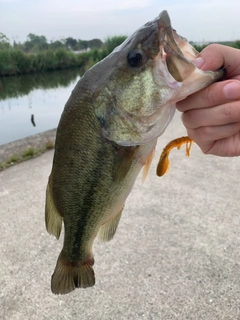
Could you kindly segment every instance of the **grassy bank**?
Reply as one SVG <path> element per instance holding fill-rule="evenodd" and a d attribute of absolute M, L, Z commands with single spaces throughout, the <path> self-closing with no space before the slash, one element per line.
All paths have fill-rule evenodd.
<path fill-rule="evenodd" d="M 46 151 L 54 148 L 56 132 L 56 129 L 52 129 L 35 135 L 26 137 L 26 138 L 14 141 L 4 145 L 0 145 L 0 171 L 26 160 L 36 157 L 40 155 Z"/>
<path fill-rule="evenodd" d="M 31 40 L 26 41 L 25 43 L 11 46 L 10 43 L 5 40 L 0 41 L 0 77 L 23 74 L 38 73 L 48 71 L 77 68 L 87 69 L 104 58 L 111 53 L 114 48 L 122 43 L 126 38 L 126 36 L 118 36 L 109 38 L 103 43 L 99 40 L 96 39 L 91 41 L 91 49 L 88 51 L 77 53 L 76 49 L 79 49 L 86 41 L 77 42 L 70 38 L 66 39 L 65 44 L 58 41 L 50 44 L 46 43 L 46 38 L 42 36 L 41 37 L 30 34 L 29 36 Z M 237 48 L 240 48 L 240 39 L 233 42 L 224 42 L 220 43 Z M 193 45 L 199 52 L 208 45 L 199 46 Z M 98 44 L 98 47 L 93 47 Z"/>
<path fill-rule="evenodd" d="M 7 76 L 23 74 L 33 73 L 74 68 L 85 68 L 87 69 L 107 56 L 114 48 L 122 43 L 127 38 L 124 36 L 110 38 L 106 41 L 101 49 L 94 48 L 89 51 L 78 53 L 63 48 L 43 50 L 36 53 L 26 53 L 20 49 L 9 46 L 0 47 L 0 76 Z"/>
<path fill-rule="evenodd" d="M 76 68 L 76 67 L 81 68 L 88 64 L 89 61 L 98 62 L 99 60 L 93 58 L 100 56 L 98 55 L 94 54 L 94 50 L 92 51 L 76 54 L 70 51 L 65 50 L 67 49 L 48 50 L 44 52 L 40 52 L 35 54 L 26 54 L 18 49 L 5 49 L 0 51 L 0 76 L 7 76 L 23 74 L 34 73 L 57 70 Z"/>
<path fill-rule="evenodd" d="M 37 149 L 33 147 L 29 147 L 28 149 L 24 150 L 23 151 L 20 155 L 15 153 L 11 156 L 4 162 L 0 162 L 0 172 L 3 170 L 8 168 L 14 165 L 22 162 L 36 157 L 39 156 L 45 152 L 54 148 L 54 144 L 50 141 L 51 142 L 46 143 L 44 147 Z"/>

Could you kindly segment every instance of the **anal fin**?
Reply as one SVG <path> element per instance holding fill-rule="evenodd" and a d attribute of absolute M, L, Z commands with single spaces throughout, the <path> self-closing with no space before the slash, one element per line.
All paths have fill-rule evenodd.
<path fill-rule="evenodd" d="M 113 218 L 100 227 L 100 228 L 97 235 L 99 240 L 103 242 L 105 242 L 110 241 L 113 237 L 117 229 L 121 216 L 123 209 L 123 207 Z"/>

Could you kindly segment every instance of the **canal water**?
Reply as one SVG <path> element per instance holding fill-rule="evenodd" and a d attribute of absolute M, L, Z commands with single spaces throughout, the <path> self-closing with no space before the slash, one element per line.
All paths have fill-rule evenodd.
<path fill-rule="evenodd" d="M 64 106 L 77 82 L 80 78 L 80 72 L 77 68 L 73 70 L 65 70 L 48 73 L 44 73 L 31 75 L 24 75 L 0 78 L 0 145 L 1 145 L 39 133 L 52 129 L 57 127 Z"/>

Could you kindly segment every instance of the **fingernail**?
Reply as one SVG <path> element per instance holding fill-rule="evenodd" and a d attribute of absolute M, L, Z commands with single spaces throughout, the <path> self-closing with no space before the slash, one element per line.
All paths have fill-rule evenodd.
<path fill-rule="evenodd" d="M 231 82 L 229 83 L 228 83 L 224 86 L 223 91 L 225 98 L 229 100 L 235 100 L 240 98 L 240 82 Z"/>
<path fill-rule="evenodd" d="M 200 69 L 203 65 L 205 61 L 202 57 L 199 57 L 197 58 L 192 61 L 196 66 L 196 67 Z"/>

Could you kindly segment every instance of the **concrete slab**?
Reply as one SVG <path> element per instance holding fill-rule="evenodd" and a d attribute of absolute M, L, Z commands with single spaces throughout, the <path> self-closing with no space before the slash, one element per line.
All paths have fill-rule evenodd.
<path fill-rule="evenodd" d="M 178 113 L 164 135 L 160 138 L 155 158 L 148 177 L 142 186 L 140 175 L 128 200 L 117 232 L 112 242 L 102 244 L 97 241 L 94 245 L 96 284 L 93 288 L 79 289 L 65 296 L 54 296 L 50 290 L 50 280 L 62 243 L 62 238 L 58 241 L 46 232 L 44 222 L 44 205 L 45 189 L 51 166 L 53 151 L 49 151 L 41 156 L 0 172 L 0 211 L 1 215 L 0 234 L 0 319 L 15 320 L 35 319 L 39 320 L 48 319 L 54 320 L 77 319 L 97 320 L 140 319 L 240 319 L 240 235 L 240 196 L 239 174 L 240 164 L 239 158 L 221 158 L 203 155 L 197 146 L 193 146 L 190 158 L 185 158 L 185 150 L 171 152 L 171 168 L 168 174 L 160 179 L 155 174 L 156 165 L 162 148 L 171 140 L 185 134 Z"/>

